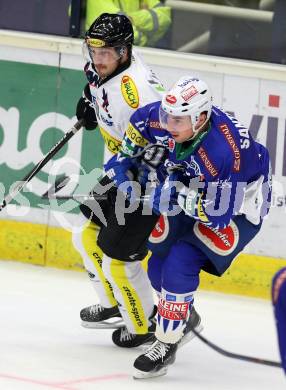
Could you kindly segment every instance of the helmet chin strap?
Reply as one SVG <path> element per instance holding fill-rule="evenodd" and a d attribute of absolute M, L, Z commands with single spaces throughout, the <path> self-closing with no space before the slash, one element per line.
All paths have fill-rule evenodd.
<path fill-rule="evenodd" d="M 206 119 L 202 125 L 198 128 L 193 130 L 193 135 L 188 139 L 186 140 L 188 141 L 193 140 L 204 127 L 208 121 L 208 119 Z"/>

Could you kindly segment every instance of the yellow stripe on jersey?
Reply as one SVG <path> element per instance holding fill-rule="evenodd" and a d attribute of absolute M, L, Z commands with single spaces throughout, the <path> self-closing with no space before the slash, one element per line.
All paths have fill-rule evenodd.
<path fill-rule="evenodd" d="M 129 123 L 126 133 L 127 136 L 130 141 L 134 144 L 141 147 L 144 147 L 148 145 L 149 141 L 142 136 L 138 130 L 133 127 L 131 123 Z"/>
<path fill-rule="evenodd" d="M 96 224 L 89 222 L 85 227 L 82 233 L 82 242 L 85 250 L 89 257 L 92 261 L 95 266 L 97 273 L 97 275 L 101 281 L 101 282 L 104 287 L 107 297 L 109 301 L 112 306 L 116 306 L 117 302 L 113 294 L 113 290 L 111 285 L 107 279 L 106 279 L 102 270 L 102 264 L 103 252 L 98 246 L 96 242 L 97 237 L 98 233 L 98 228 Z"/>
<path fill-rule="evenodd" d="M 152 254 L 151 250 L 150 252 L 149 250 L 145 258 L 141 261 L 141 265 L 144 271 L 147 272 L 148 270 L 148 262 Z"/>
<path fill-rule="evenodd" d="M 129 317 L 133 324 L 136 334 L 143 334 L 147 333 L 148 329 L 148 320 L 145 315 L 141 302 L 140 298 L 136 292 L 133 286 L 129 282 L 125 267 L 125 263 L 123 261 L 112 259 L 110 269 L 111 274 L 114 281 L 118 287 L 122 295 L 124 302 L 126 309 L 127 307 Z"/>
<path fill-rule="evenodd" d="M 121 141 L 117 139 L 112 136 L 106 131 L 101 127 L 99 127 L 101 134 L 107 147 L 110 152 L 114 154 L 118 153 L 121 145 Z"/>
<path fill-rule="evenodd" d="M 197 213 L 200 220 L 201 221 L 206 223 L 210 221 L 209 220 L 204 211 L 204 209 L 202 203 L 202 195 L 200 195 L 198 200 L 197 203 Z"/>

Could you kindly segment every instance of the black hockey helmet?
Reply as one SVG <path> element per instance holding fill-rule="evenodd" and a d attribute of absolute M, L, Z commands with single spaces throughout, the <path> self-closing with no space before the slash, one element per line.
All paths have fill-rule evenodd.
<path fill-rule="evenodd" d="M 109 47 L 130 46 L 134 43 L 134 34 L 132 25 L 129 19 L 125 15 L 119 14 L 115 14 L 103 13 L 94 21 L 88 30 L 85 35 L 85 40 L 88 45 L 96 47 Z"/>

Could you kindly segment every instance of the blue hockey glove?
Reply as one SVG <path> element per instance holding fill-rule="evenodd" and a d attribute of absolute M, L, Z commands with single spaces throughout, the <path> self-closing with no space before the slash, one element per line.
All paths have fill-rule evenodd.
<path fill-rule="evenodd" d="M 132 201 L 136 198 L 135 193 L 136 184 L 140 185 L 132 181 L 133 178 L 129 170 L 132 166 L 131 160 L 127 158 L 120 160 L 117 159 L 117 156 L 113 156 L 104 166 L 107 176 L 112 180 L 113 180 L 116 186 L 119 190 L 125 194 L 127 200 Z"/>
<path fill-rule="evenodd" d="M 171 177 L 174 175 L 171 175 L 168 180 L 161 184 L 156 187 L 150 195 L 149 202 L 149 206 L 153 209 L 154 213 L 159 215 L 162 214 L 166 214 L 171 216 L 176 215 L 182 210 L 178 205 L 177 201 L 178 193 L 180 189 L 181 185 L 177 180 L 172 180 L 177 177 Z"/>

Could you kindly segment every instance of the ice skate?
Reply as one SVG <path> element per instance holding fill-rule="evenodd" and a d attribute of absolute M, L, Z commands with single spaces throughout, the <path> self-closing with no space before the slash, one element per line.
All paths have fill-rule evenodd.
<path fill-rule="evenodd" d="M 177 348 L 179 347 L 177 343 L 174 344 L 164 343 L 158 340 L 156 340 L 145 352 L 136 359 L 134 363 L 134 367 L 133 378 L 138 379 L 145 379 L 165 375 L 167 372 L 169 366 L 175 362 Z"/>
<path fill-rule="evenodd" d="M 203 327 L 201 324 L 201 318 L 200 316 L 193 307 L 187 320 L 185 324 L 185 329 L 184 327 L 183 335 L 181 339 L 178 343 L 178 348 L 180 348 L 187 343 L 192 340 L 196 336 L 194 332 L 192 332 L 192 328 L 193 329 L 199 333 L 203 331 Z"/>
<path fill-rule="evenodd" d="M 81 321 L 82 319 L 81 325 L 86 328 L 103 329 L 115 329 L 122 326 L 124 322 L 121 316 L 118 306 L 116 306 L 109 308 L 104 308 L 101 304 L 96 304 L 85 308 L 81 310 L 80 315 Z"/>
<path fill-rule="evenodd" d="M 154 310 L 150 319 L 151 324 L 148 328 L 148 333 L 144 334 L 134 334 L 129 332 L 126 326 L 121 327 L 113 332 L 112 337 L 113 343 L 119 347 L 128 348 L 132 348 L 137 347 L 144 344 L 150 344 L 154 342 L 156 338 L 154 334 L 156 329 L 156 318 L 157 308 L 154 306 Z"/>

